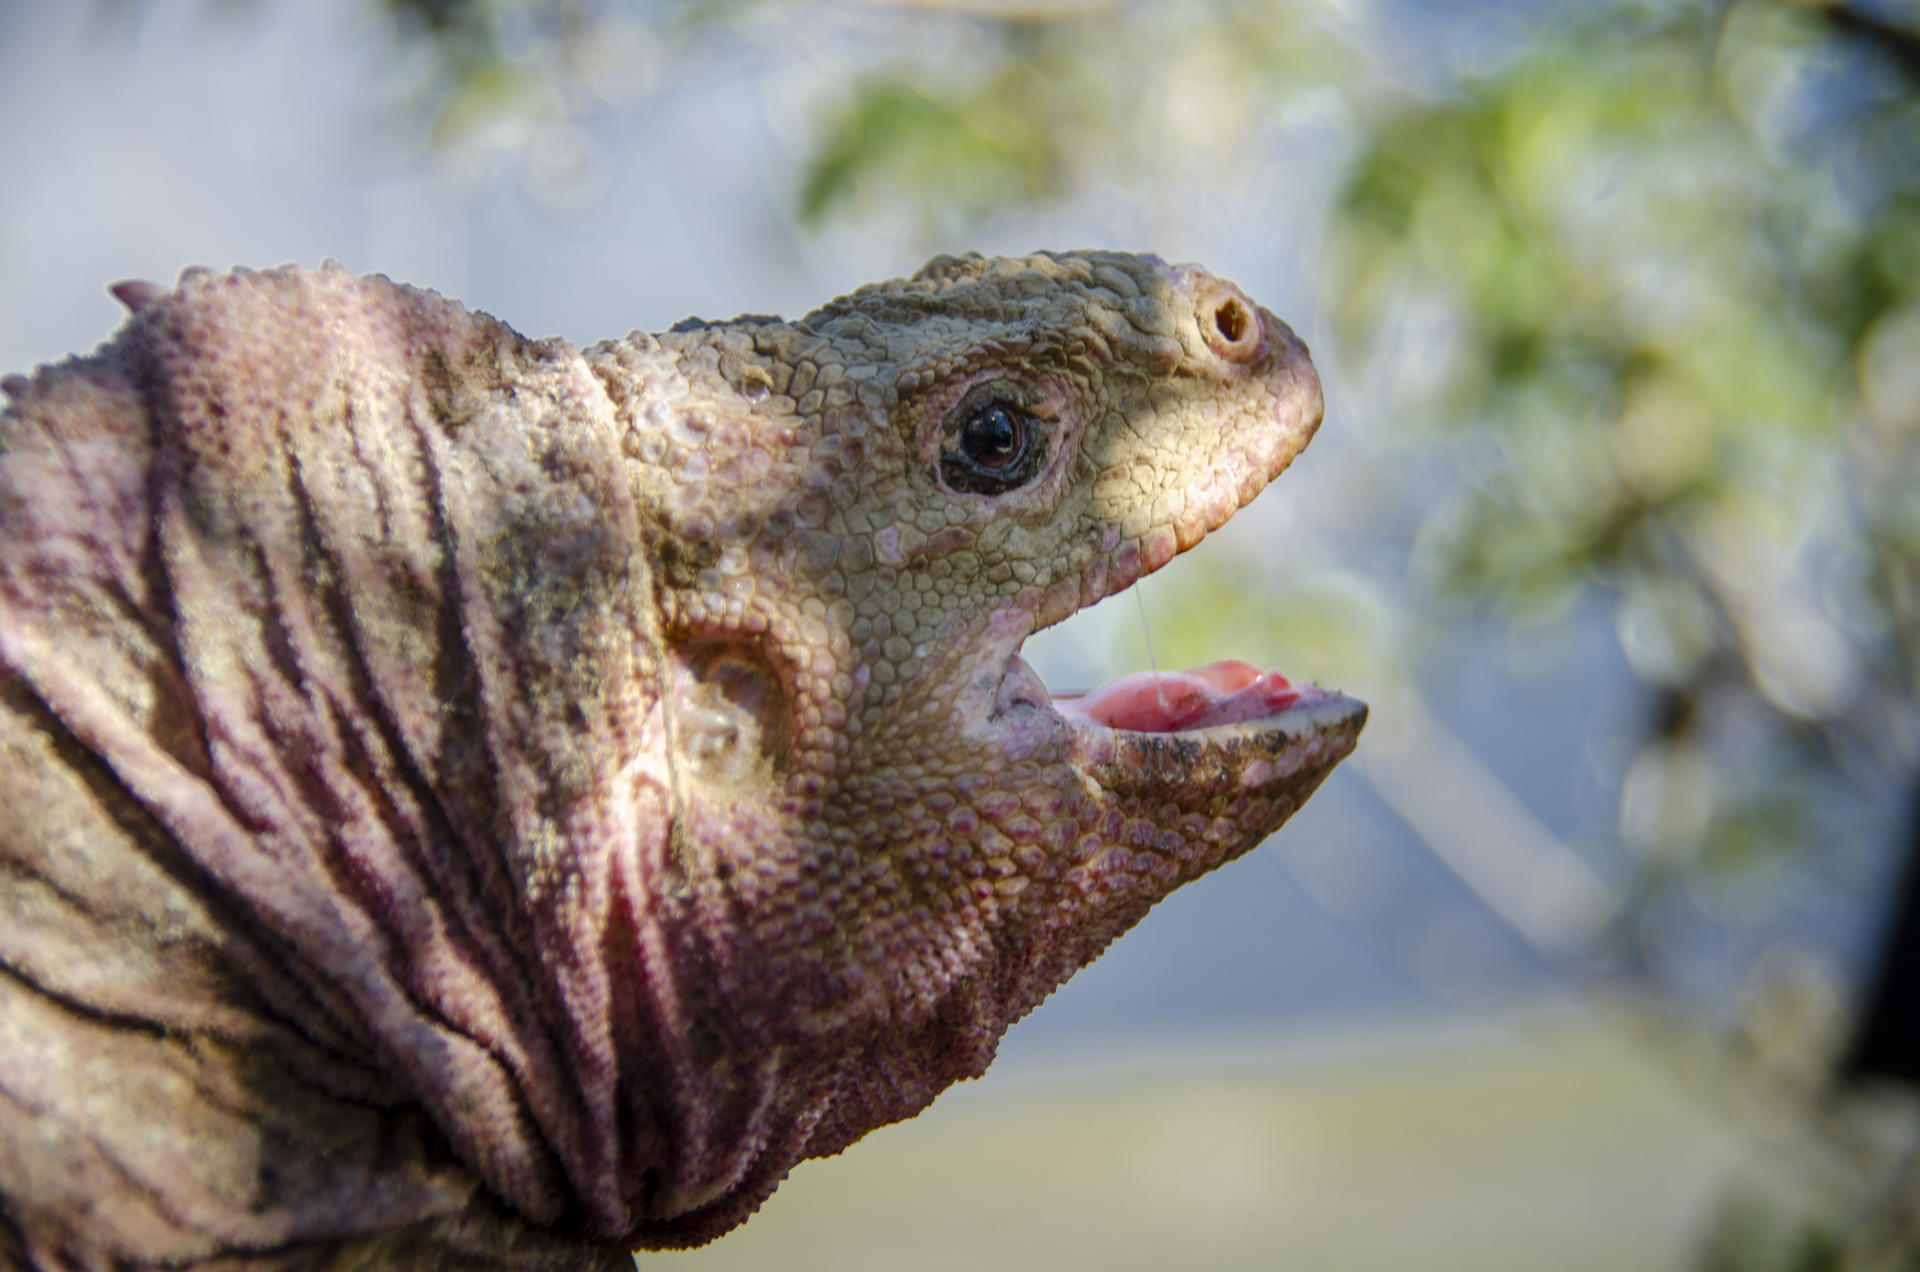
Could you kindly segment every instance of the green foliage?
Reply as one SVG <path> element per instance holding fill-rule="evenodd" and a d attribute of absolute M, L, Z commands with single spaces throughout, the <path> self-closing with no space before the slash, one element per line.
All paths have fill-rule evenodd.
<path fill-rule="evenodd" d="M 1250 123 L 1243 107 L 1303 78 L 1335 76 L 1343 64 L 1339 49 L 1306 19 L 1306 7 L 1282 0 L 1254 5 L 1226 0 L 1129 0 L 1125 3 L 1032 5 L 1018 17 L 961 19 L 972 38 L 955 41 L 963 51 L 926 62 L 905 58 L 859 83 L 841 109 L 827 122 L 807 154 L 797 210 L 803 224 L 858 218 L 886 205 L 905 207 L 934 236 L 962 231 L 998 213 L 1051 201 L 1150 162 L 1156 146 L 1184 144 L 1191 131 L 1216 128 L 1222 141 Z M 1228 108 L 1207 118 L 1207 103 L 1216 101 Z"/>
<path fill-rule="evenodd" d="M 886 75 L 861 85 L 850 103 L 824 131 L 808 163 L 799 198 L 799 218 L 812 225 L 853 208 L 864 188 L 875 182 L 920 192 L 930 205 L 937 200 L 951 218 L 973 221 L 1000 207 L 1045 199 L 1059 192 L 1066 167 L 1061 152 L 1063 120 L 1070 120 L 1081 103 L 1029 63 L 1017 61 L 997 68 L 982 82 L 941 93 L 914 79 Z"/>
<path fill-rule="evenodd" d="M 1520 614 L 1551 612 L 1571 593 L 1598 586 L 1616 595 L 1623 644 L 1636 671 L 1667 698 L 1646 741 L 1648 757 L 1705 758 L 1713 791 L 1705 818 L 1638 817 L 1652 857 L 1736 868 L 1747 858 L 1840 848 L 1859 823 L 1818 831 L 1821 802 L 1847 801 L 1863 767 L 1898 782 L 1911 769 L 1920 632 L 1913 596 L 1920 551 L 1912 510 L 1920 467 L 1920 402 L 1891 388 L 1920 357 L 1920 272 L 1910 268 L 1920 209 L 1920 126 L 1914 82 L 1897 62 L 1812 8 L 1755 1 L 1727 6 L 1672 4 L 1647 17 L 1613 13 L 1445 100 L 1389 102 L 1345 195 L 1332 267 L 1348 347 L 1373 349 L 1389 375 L 1397 357 L 1439 362 L 1430 439 L 1472 459 L 1429 517 L 1420 543 L 1437 586 Z M 1391 349 L 1397 311 L 1421 303 L 1446 314 L 1442 348 Z"/>
<path fill-rule="evenodd" d="M 1672 915 L 1676 896 L 1735 931 L 1764 927 L 1810 875 L 1844 878 L 1920 774 L 1920 120 L 1920 34 L 1836 4 L 1674 2 L 1642 11 L 1618 7 L 1446 97 L 1377 102 L 1373 133 L 1344 193 L 1328 272 L 1347 351 L 1366 351 L 1378 376 L 1419 375 L 1432 390 L 1406 441 L 1452 457 L 1457 477 L 1433 498 L 1418 536 L 1418 565 L 1433 594 L 1537 622 L 1571 612 L 1570 600 L 1597 592 L 1612 599 L 1621 647 L 1655 702 L 1620 791 L 1618 835 L 1633 863 L 1636 916 Z M 1737 1205 L 1702 1253 L 1712 1268 L 1886 1268 L 1914 1266 L 1913 1167 L 1877 1166 L 1808 1107 L 1800 1114 L 1853 1178 L 1800 1217 Z M 1797 976 L 1771 976 L 1765 955 L 1752 970 L 1741 1025 L 1756 1055 L 1819 1053 L 1829 967 L 1801 951 Z M 1642 917 L 1616 928 L 1636 943 L 1629 963 L 1662 972 L 1661 926 Z M 1424 344 L 1405 336 L 1407 311 L 1429 314 Z"/>

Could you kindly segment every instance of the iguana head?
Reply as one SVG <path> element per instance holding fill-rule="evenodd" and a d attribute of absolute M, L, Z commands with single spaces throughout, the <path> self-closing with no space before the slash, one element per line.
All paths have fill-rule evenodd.
<path fill-rule="evenodd" d="M 1130 254 L 1067 253 L 1008 260 L 938 258 L 912 279 L 864 288 L 795 322 L 686 323 L 660 340 L 676 373 L 635 379 L 656 349 L 627 343 L 588 351 L 605 378 L 626 385 L 620 416 L 641 502 L 655 527 L 664 683 L 658 726 L 665 810 L 654 914 L 677 994 L 708 1119 L 743 1127 L 770 1100 L 790 1120 L 755 1132 L 758 1157 L 719 1152 L 661 1195 L 648 1238 L 693 1241 L 732 1224 L 798 1158 L 836 1152 L 874 1127 L 915 1113 L 950 1082 L 983 1072 L 1003 1031 L 1178 886 L 1247 851 L 1283 823 L 1357 740 L 1363 705 L 1238 663 L 1126 679 L 1079 699 L 1054 700 L 1019 655 L 1023 639 L 1168 563 L 1263 489 L 1309 440 L 1322 418 L 1321 389 L 1304 347 L 1285 324 L 1206 271 Z"/>

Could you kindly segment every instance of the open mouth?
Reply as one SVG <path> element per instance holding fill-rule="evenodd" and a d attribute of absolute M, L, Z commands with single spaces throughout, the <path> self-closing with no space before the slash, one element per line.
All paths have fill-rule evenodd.
<path fill-rule="evenodd" d="M 1278 672 L 1265 672 L 1241 660 L 1226 660 L 1182 671 L 1147 671 L 1125 674 L 1088 692 L 1051 694 L 1025 660 L 1015 654 L 1000 689 L 998 708 L 1050 705 L 1053 711 L 1070 722 L 1128 732 L 1166 734 L 1200 730 L 1218 726 L 1273 721 L 1298 709 L 1343 702 L 1359 713 L 1365 709 L 1335 691 L 1308 684 L 1294 684 Z"/>
<path fill-rule="evenodd" d="M 1278 715 L 1301 703 L 1327 700 L 1336 696 L 1314 685 L 1296 686 L 1278 672 L 1264 672 L 1241 660 L 1227 660 L 1184 671 L 1150 671 L 1127 674 L 1084 694 L 1057 695 L 1053 705 L 1063 716 L 1127 731 L 1169 733 L 1258 720 Z"/>

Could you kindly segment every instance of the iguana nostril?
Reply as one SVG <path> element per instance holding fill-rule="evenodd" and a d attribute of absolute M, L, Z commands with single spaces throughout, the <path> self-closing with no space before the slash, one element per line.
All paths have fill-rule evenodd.
<path fill-rule="evenodd" d="M 1247 328 L 1247 317 L 1242 306 L 1230 299 L 1216 310 L 1215 317 L 1216 327 L 1222 336 L 1230 342 L 1238 342 Z"/>
<path fill-rule="evenodd" d="M 1242 362 L 1251 360 L 1260 348 L 1260 320 L 1248 302 L 1237 294 L 1229 293 L 1218 297 L 1210 306 L 1210 319 L 1206 332 L 1208 343 L 1216 354 L 1231 361 Z"/>

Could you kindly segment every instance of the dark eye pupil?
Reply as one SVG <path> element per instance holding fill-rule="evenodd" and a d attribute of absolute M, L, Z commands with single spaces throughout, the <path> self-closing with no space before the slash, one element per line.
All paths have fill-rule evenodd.
<path fill-rule="evenodd" d="M 1019 488 L 1035 478 L 1047 461 L 1048 447 L 1041 420 L 1024 406 L 1021 394 L 1034 395 L 1019 384 L 998 380 L 976 385 L 944 420 L 938 474 L 948 490 L 958 493 L 997 496 Z"/>
<path fill-rule="evenodd" d="M 995 404 L 977 413 L 966 422 L 960 441 L 966 457 L 984 469 L 997 470 L 1007 468 L 1018 461 L 1024 450 L 1025 437 L 1022 422 L 1004 405 Z"/>

